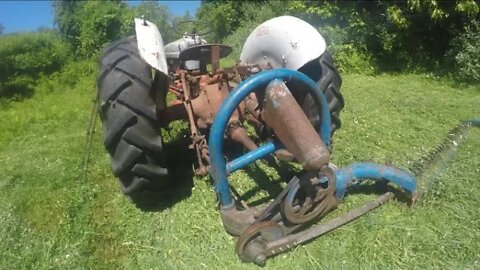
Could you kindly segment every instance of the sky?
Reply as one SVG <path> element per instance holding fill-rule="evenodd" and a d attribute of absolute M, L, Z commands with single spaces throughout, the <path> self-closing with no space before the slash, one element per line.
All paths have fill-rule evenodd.
<path fill-rule="evenodd" d="M 4 28 L 3 33 L 8 34 L 7 33 L 28 31 L 32 31 L 42 27 L 52 28 L 54 25 L 52 1 L 6 1 L 0 0 L 0 23 Z M 160 0 L 159 3 L 167 6 L 172 14 L 177 15 L 183 15 L 188 10 L 191 15 L 194 15 L 197 9 L 200 5 L 200 1 L 164 1 Z M 139 3 L 139 1 L 126 1 L 129 5 L 133 6 Z"/>

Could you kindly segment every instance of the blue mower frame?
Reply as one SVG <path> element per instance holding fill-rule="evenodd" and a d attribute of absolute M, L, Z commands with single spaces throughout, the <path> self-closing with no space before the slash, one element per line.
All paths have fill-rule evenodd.
<path fill-rule="evenodd" d="M 231 92 L 229 96 L 223 101 L 222 105 L 215 118 L 210 133 L 209 146 L 212 165 L 211 163 L 210 175 L 214 181 L 215 185 L 215 190 L 218 195 L 221 207 L 230 207 L 233 203 L 233 198 L 229 187 L 228 176 L 229 174 L 284 147 L 280 141 L 270 141 L 234 160 L 228 163 L 225 161 L 223 153 L 223 138 L 229 120 L 236 107 L 252 92 L 264 89 L 273 81 L 278 80 L 282 80 L 285 82 L 295 82 L 301 85 L 314 97 L 316 104 L 319 104 L 319 112 L 321 119 L 318 131 L 322 140 L 330 150 L 331 145 L 330 114 L 326 97 L 316 83 L 306 75 L 297 71 L 285 69 L 277 69 L 271 70 L 263 71 L 247 79 Z M 345 168 L 342 168 L 335 171 L 336 181 L 336 195 L 340 200 L 344 196 L 348 185 L 354 180 L 360 181 L 365 179 L 378 180 L 385 180 L 393 183 L 413 194 L 416 190 L 416 184 L 415 177 L 408 172 L 389 166 L 371 163 L 354 163 Z"/>
<path fill-rule="evenodd" d="M 299 209 L 298 200 L 294 200 L 298 190 L 302 188 L 301 177 L 294 177 L 283 191 L 277 196 L 273 202 L 266 206 L 260 214 L 250 209 L 239 209 L 232 195 L 228 179 L 229 174 L 244 167 L 277 151 L 285 148 L 285 143 L 276 138 L 267 142 L 255 149 L 227 163 L 223 155 L 224 150 L 223 139 L 230 118 L 237 107 L 251 93 L 257 91 L 267 91 L 279 85 L 293 82 L 313 97 L 319 111 L 320 123 L 317 132 L 321 140 L 329 152 L 331 148 L 331 121 L 328 103 L 325 94 L 314 81 L 304 74 L 297 71 L 285 69 L 275 69 L 261 72 L 245 80 L 232 91 L 223 102 L 215 118 L 210 132 L 209 147 L 211 162 L 209 173 L 214 183 L 214 188 L 219 200 L 222 220 L 227 231 L 234 235 L 239 236 L 236 247 L 236 251 L 243 261 L 253 262 L 259 265 L 264 265 L 267 257 L 271 256 L 326 233 L 358 217 L 379 206 L 395 196 L 392 192 L 387 192 L 373 201 L 325 224 L 304 229 L 320 218 L 323 214 L 335 208 L 338 202 L 342 200 L 349 186 L 353 185 L 368 179 L 393 183 L 408 193 L 413 200 L 416 196 L 416 179 L 411 173 L 391 166 L 362 162 L 351 164 L 344 168 L 331 168 L 334 166 L 325 166 L 324 172 L 317 175 L 313 185 L 319 185 L 324 184 L 324 188 L 319 194 L 326 201 L 328 191 L 332 182 L 334 190 L 332 197 L 334 201 L 324 203 L 312 210 L 317 216 L 313 219 L 304 216 L 299 219 L 292 216 L 293 208 Z M 287 200 L 291 210 L 277 210 L 283 206 Z M 287 218 L 288 212 L 291 218 Z M 280 110 L 276 112 L 282 114 Z"/>

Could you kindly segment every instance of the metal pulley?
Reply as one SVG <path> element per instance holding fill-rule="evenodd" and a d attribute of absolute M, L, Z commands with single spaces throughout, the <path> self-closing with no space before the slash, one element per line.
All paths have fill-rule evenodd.
<path fill-rule="evenodd" d="M 308 173 L 304 174 L 298 178 L 295 177 L 292 181 L 296 181 L 281 204 L 281 212 L 287 221 L 293 224 L 301 224 L 309 222 L 317 218 L 322 216 L 337 205 L 337 200 L 335 196 L 335 176 L 333 170 L 326 166 L 319 174 L 315 175 Z"/>

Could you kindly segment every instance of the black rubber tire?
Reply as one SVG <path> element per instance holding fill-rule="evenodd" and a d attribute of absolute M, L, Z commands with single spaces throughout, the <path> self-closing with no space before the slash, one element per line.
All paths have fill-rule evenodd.
<path fill-rule="evenodd" d="M 160 188 L 168 183 L 168 172 L 163 151 L 163 146 L 160 129 L 156 124 L 158 122 L 155 102 L 158 89 L 152 76 L 152 69 L 139 55 L 135 36 L 117 41 L 107 46 L 104 50 L 99 63 L 100 70 L 97 82 L 101 105 L 99 111 L 104 129 L 104 146 L 110 155 L 113 174 L 119 178 L 121 191 L 135 202 L 141 198 L 144 191 Z M 157 76 L 163 76 L 160 72 Z"/>
<path fill-rule="evenodd" d="M 339 73 L 335 67 L 333 59 L 331 55 L 327 50 L 320 57 L 306 64 L 299 69 L 299 71 L 307 75 L 318 84 L 326 96 L 329 106 L 331 117 L 331 135 L 333 136 L 334 132 L 341 127 L 340 113 L 344 106 L 344 99 L 340 89 L 342 82 L 342 80 Z M 310 94 L 308 94 L 298 100 L 306 114 L 314 126 L 318 127 L 320 119 L 318 108 Z"/>

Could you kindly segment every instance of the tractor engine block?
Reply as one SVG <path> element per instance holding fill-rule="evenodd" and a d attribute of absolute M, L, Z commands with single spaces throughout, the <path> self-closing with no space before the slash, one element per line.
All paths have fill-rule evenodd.
<path fill-rule="evenodd" d="M 223 102 L 234 88 L 237 86 L 242 79 L 251 75 L 255 72 L 261 71 L 259 67 L 238 67 L 227 69 L 218 69 L 214 72 L 205 74 L 197 70 L 193 71 L 179 70 L 172 74 L 168 92 L 175 97 L 167 108 L 158 112 L 161 123 L 164 127 L 170 122 L 181 119 L 189 121 L 190 133 L 192 141 L 190 148 L 197 151 L 199 167 L 195 172 L 198 176 L 204 176 L 208 173 L 209 155 L 205 135 L 213 123 L 215 117 Z M 242 123 L 245 119 L 254 126 L 256 130 L 262 130 L 265 125 L 260 112 L 259 104 L 256 93 L 251 93 L 245 101 L 240 103 L 230 118 L 226 132 L 226 138 L 243 146 L 248 150 L 253 150 L 257 148 L 256 143 L 249 137 L 247 132 Z"/>

